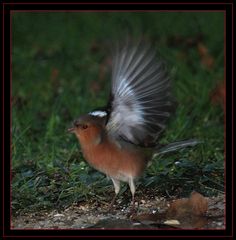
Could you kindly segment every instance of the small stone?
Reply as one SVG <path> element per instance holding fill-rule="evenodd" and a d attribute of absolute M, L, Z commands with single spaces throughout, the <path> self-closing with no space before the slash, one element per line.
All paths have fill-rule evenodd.
<path fill-rule="evenodd" d="M 66 215 L 61 214 L 57 213 L 59 214 L 55 214 L 54 217 L 64 217 Z"/>
<path fill-rule="evenodd" d="M 81 206 L 78 208 L 84 211 L 87 209 L 85 206 Z"/>

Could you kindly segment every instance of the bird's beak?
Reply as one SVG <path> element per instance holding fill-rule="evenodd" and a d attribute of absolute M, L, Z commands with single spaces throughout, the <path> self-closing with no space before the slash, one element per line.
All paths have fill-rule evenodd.
<path fill-rule="evenodd" d="M 70 133 L 73 133 L 75 130 L 75 128 L 73 127 L 66 130 Z"/>

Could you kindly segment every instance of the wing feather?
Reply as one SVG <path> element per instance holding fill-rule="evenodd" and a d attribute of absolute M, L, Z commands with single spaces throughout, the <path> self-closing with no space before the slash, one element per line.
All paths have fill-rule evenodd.
<path fill-rule="evenodd" d="M 124 44 L 118 44 L 113 56 L 112 75 L 112 87 L 111 91 L 112 99 L 110 116 L 106 126 L 109 135 L 117 139 L 121 138 L 138 145 L 147 144 L 145 145 L 153 144 L 158 138 L 161 132 L 165 129 L 167 121 L 170 117 L 174 107 L 174 103 L 171 93 L 171 84 L 168 72 L 164 63 L 157 55 L 151 46 L 143 41 L 133 42 L 131 40 L 127 40 Z"/>

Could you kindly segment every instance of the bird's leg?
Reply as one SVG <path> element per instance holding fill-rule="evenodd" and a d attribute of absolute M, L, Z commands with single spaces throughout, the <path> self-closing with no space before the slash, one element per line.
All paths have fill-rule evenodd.
<path fill-rule="evenodd" d="M 111 211 L 113 208 L 114 203 L 116 199 L 116 197 L 118 194 L 120 190 L 120 181 L 116 179 L 112 178 L 110 179 L 112 180 L 115 190 L 115 195 L 112 200 L 109 206 L 109 210 L 107 211 Z"/>
<path fill-rule="evenodd" d="M 135 199 L 133 193 L 132 195 L 132 200 L 131 204 L 130 215 L 132 216 L 135 212 Z"/>
<path fill-rule="evenodd" d="M 133 217 L 132 216 L 134 215 L 135 211 L 135 196 L 134 198 L 136 189 L 135 187 L 134 180 L 131 178 L 129 181 L 129 185 L 132 196 L 131 208 L 130 211 L 129 216 Z"/>

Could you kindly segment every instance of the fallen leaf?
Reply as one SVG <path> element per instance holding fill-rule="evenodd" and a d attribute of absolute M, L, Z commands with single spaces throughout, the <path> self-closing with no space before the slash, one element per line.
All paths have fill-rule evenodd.
<path fill-rule="evenodd" d="M 217 104 L 221 104 L 224 110 L 225 110 L 225 85 L 223 81 L 219 83 L 218 83 L 215 88 L 211 91 L 210 96 L 210 97 L 212 104 L 217 105 Z"/>
<path fill-rule="evenodd" d="M 176 200 L 171 203 L 169 208 L 167 212 L 170 219 L 171 216 L 172 217 L 177 217 L 182 216 L 191 212 L 191 208 L 189 204 L 189 199 L 185 198 L 181 198 L 183 199 L 178 199 Z"/>
<path fill-rule="evenodd" d="M 99 72 L 98 79 L 95 80 L 90 83 L 90 91 L 95 94 L 96 94 L 102 90 L 105 86 L 105 82 L 106 76 L 108 72 L 108 70 L 111 64 L 111 60 L 110 58 L 106 58 L 100 65 L 99 68 Z"/>
<path fill-rule="evenodd" d="M 167 218 L 170 219 L 174 219 L 179 221 L 180 223 L 180 227 L 183 228 L 200 228 L 206 225 L 207 223 L 207 219 L 205 216 L 208 209 L 208 202 L 206 198 L 199 193 L 194 191 L 190 194 L 190 198 L 186 198 L 178 199 L 174 201 L 171 203 L 169 208 L 167 211 Z"/>
<path fill-rule="evenodd" d="M 214 58 L 210 55 L 206 46 L 201 42 L 200 41 L 197 45 L 198 52 L 200 56 L 202 65 L 208 69 L 209 70 L 211 70 L 213 68 L 214 64 Z"/>
<path fill-rule="evenodd" d="M 55 82 L 56 81 L 59 74 L 59 70 L 57 68 L 53 68 L 51 71 L 51 73 L 50 78 L 52 82 Z"/>
<path fill-rule="evenodd" d="M 203 57 L 207 55 L 208 54 L 208 50 L 205 45 L 202 45 L 204 44 L 200 42 L 199 44 L 198 42 L 197 48 L 198 46 L 198 51 L 200 56 Z"/>
<path fill-rule="evenodd" d="M 192 209 L 192 214 L 195 215 L 200 216 L 204 216 L 206 213 L 208 209 L 208 200 L 202 195 L 197 192 L 193 191 L 195 192 L 192 192 L 189 200 L 189 205 Z"/>
<path fill-rule="evenodd" d="M 204 216 L 206 213 L 208 209 L 208 203 L 207 199 L 197 192 L 193 191 L 195 192 L 192 192 L 190 198 L 188 198 L 178 199 L 171 203 L 169 208 L 168 211 L 168 216 L 171 217 L 182 217 L 186 215 Z"/>
<path fill-rule="evenodd" d="M 186 48 L 190 48 L 195 47 L 198 43 L 198 42 L 202 41 L 204 37 L 202 33 L 200 33 L 194 36 L 188 36 L 174 35 L 170 36 L 167 40 L 168 45 L 173 47 L 177 47 L 182 46 Z"/>

